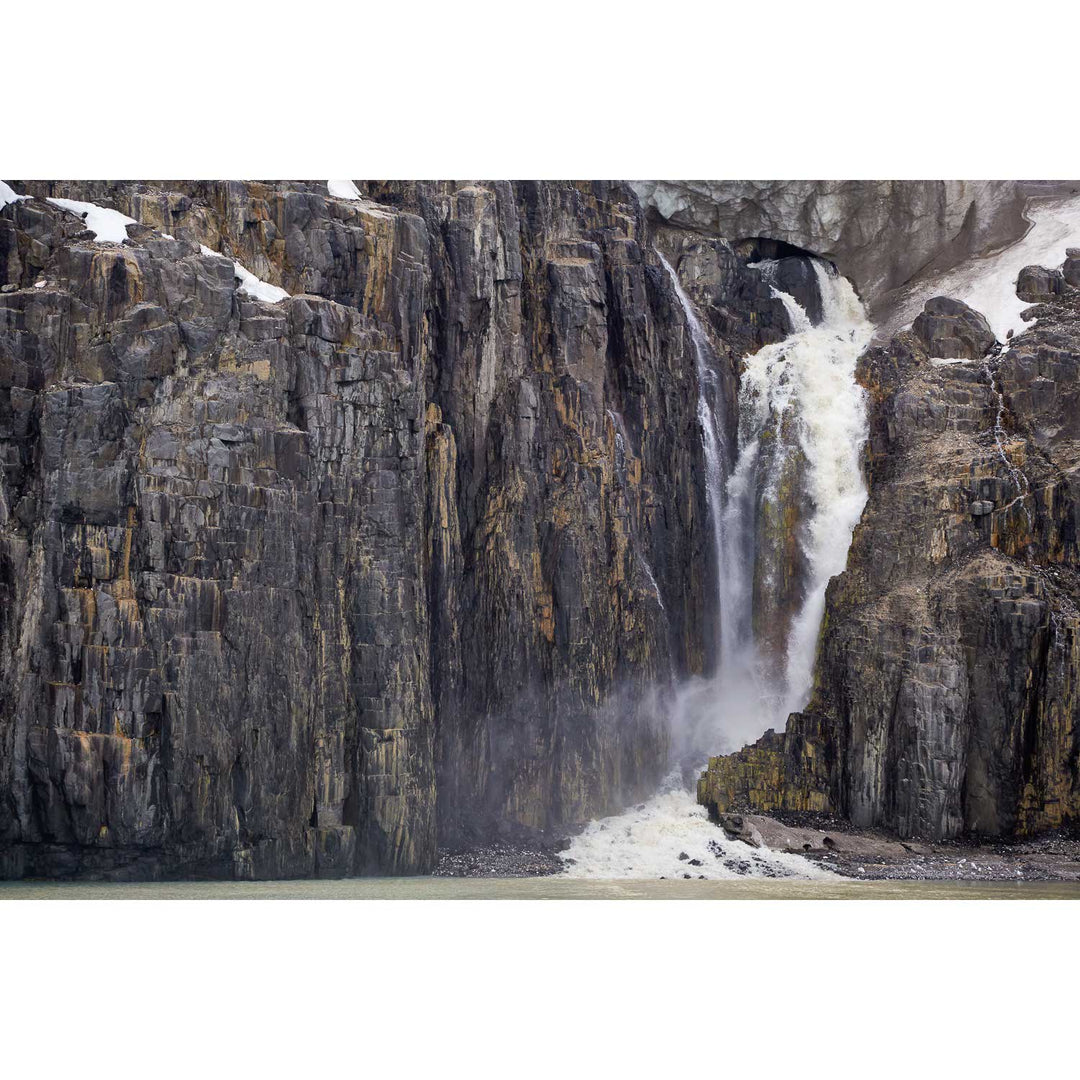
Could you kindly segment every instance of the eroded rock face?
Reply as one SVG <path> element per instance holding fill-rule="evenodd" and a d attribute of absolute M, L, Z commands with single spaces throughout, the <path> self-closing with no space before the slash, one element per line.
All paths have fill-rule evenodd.
<path fill-rule="evenodd" d="M 933 358 L 980 359 L 995 345 L 996 339 L 985 317 L 960 301 L 945 297 L 935 297 L 925 303 L 923 312 L 915 318 L 911 328 L 928 355 Z"/>
<path fill-rule="evenodd" d="M 905 836 L 950 837 L 963 833 L 1028 834 L 1080 820 L 1080 703 L 1074 677 L 1080 668 L 1075 490 L 1080 459 L 1077 396 L 1080 391 L 1080 305 L 1074 295 L 1036 309 L 1038 322 L 995 360 L 934 364 L 918 334 L 905 333 L 863 355 L 858 378 L 870 393 L 869 502 L 854 535 L 846 571 L 830 583 L 811 703 L 781 734 L 771 733 L 738 754 L 713 759 L 699 785 L 699 799 L 717 812 L 743 807 L 837 813 L 860 825 L 887 827 Z"/>
<path fill-rule="evenodd" d="M 1009 181 L 643 181 L 632 184 L 642 202 L 670 224 L 738 241 L 748 238 L 764 237 L 786 242 L 831 259 L 852 282 L 872 313 L 884 295 L 927 269 L 944 270 L 966 258 L 1019 238 L 1027 227 L 1021 211 L 1026 197 L 1022 185 Z"/>
<path fill-rule="evenodd" d="M 270 306 L 238 294 L 231 261 L 199 252 L 198 239 L 223 246 L 227 236 L 202 231 L 205 209 L 177 196 L 171 218 L 177 240 L 135 227 L 130 245 L 96 244 L 76 219 L 38 200 L 16 204 L 0 222 L 10 273 L 21 287 L 0 299 L 0 420 L 5 466 L 0 515 L 0 580 L 3 588 L 0 828 L 12 872 L 280 876 L 425 869 L 434 860 L 434 718 L 428 678 L 428 621 L 422 588 L 423 326 L 424 233 L 415 219 L 352 212 L 348 228 L 359 250 L 369 247 L 367 302 L 354 307 L 309 294 Z M 287 197 L 264 190 L 283 218 Z"/>
<path fill-rule="evenodd" d="M 732 239 L 650 221 L 627 186 L 607 183 L 366 183 L 358 200 L 330 198 L 323 183 L 15 183 L 33 196 L 0 211 L 0 874 L 255 877 L 426 872 L 439 844 L 562 829 L 649 793 L 667 766 L 666 700 L 673 685 L 716 664 L 716 596 L 691 335 L 654 244 L 666 253 L 710 337 L 731 454 L 741 358 L 791 331 L 783 306 Z M 1066 289 L 998 362 L 934 366 L 928 356 L 979 357 L 984 337 L 974 313 L 934 311 L 938 329 L 866 354 L 859 375 L 872 397 L 871 498 L 845 574 L 832 583 L 814 702 L 781 733 L 711 766 L 701 794 L 712 805 L 828 810 L 913 833 L 1033 831 L 1077 816 L 1075 517 L 1071 492 L 1080 452 L 1080 316 Z M 45 195 L 98 202 L 136 219 L 125 245 L 103 244 Z M 289 295 L 275 304 L 256 300 L 239 288 L 232 260 Z M 784 283 L 814 305 L 799 258 L 776 250 Z"/>
<path fill-rule="evenodd" d="M 697 374 L 687 325 L 634 194 L 619 184 L 363 184 L 361 200 L 329 198 L 324 183 L 14 183 L 33 197 L 0 210 L 0 591 L 0 857 L 4 874 L 283 876 L 421 872 L 432 868 L 438 841 L 556 828 L 606 813 L 651 790 L 667 765 L 666 695 L 674 683 L 715 663 L 715 590 L 697 416 Z M 699 297 L 725 382 L 733 387 L 744 350 L 787 333 L 782 307 L 724 241 L 704 240 L 671 250 L 687 288 Z M 96 243 L 79 219 L 44 201 L 45 195 L 99 202 L 138 220 L 124 245 Z M 239 288 L 231 260 L 290 295 L 275 304 L 254 300 Z"/>

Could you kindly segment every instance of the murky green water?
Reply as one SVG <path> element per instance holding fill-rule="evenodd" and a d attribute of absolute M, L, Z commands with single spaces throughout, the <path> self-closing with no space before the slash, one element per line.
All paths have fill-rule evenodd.
<path fill-rule="evenodd" d="M 666 880 L 632 881 L 583 881 L 551 877 L 507 879 L 413 877 L 327 881 L 121 883 L 66 883 L 16 882 L 0 883 L 0 900 L 113 900 L 126 899 L 229 900 L 271 899 L 284 900 L 342 900 L 365 899 L 400 900 L 574 899 L 739 900 L 843 899 L 877 900 L 948 899 L 1063 899 L 1080 900 L 1080 882 L 914 882 L 838 880 L 834 882 L 786 880 L 692 881 Z"/>

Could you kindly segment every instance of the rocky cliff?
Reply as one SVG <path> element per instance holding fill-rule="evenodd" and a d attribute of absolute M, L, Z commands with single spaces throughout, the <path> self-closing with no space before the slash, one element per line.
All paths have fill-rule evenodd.
<path fill-rule="evenodd" d="M 715 663 L 715 593 L 696 413 L 698 386 L 686 320 L 652 246 L 657 239 L 629 187 L 605 183 L 386 183 L 329 196 L 326 183 L 12 183 L 26 197 L 0 207 L 0 855 L 4 874 L 279 876 L 430 870 L 439 844 L 587 821 L 651 790 L 667 764 L 666 701 L 673 685 Z M 743 351 L 788 332 L 782 306 L 722 239 L 662 237 L 702 304 L 729 385 Z M 85 208 L 49 198 L 104 206 L 132 220 L 108 243 Z"/>
<path fill-rule="evenodd" d="M 1022 296 L 1047 302 L 1030 310 L 1037 323 L 1000 350 L 983 316 L 948 298 L 932 299 L 909 331 L 862 356 L 858 377 L 870 397 L 869 501 L 854 535 L 846 571 L 830 583 L 811 702 L 780 734 L 771 733 L 738 754 L 712 759 L 699 784 L 699 798 L 715 811 L 733 807 L 826 812 L 908 836 L 1027 835 L 1080 822 L 1080 698 L 1077 694 L 1080 582 L 1077 575 L 1076 490 L 1080 450 L 1080 292 L 1066 285 L 1065 274 L 1031 268 L 1019 275 Z"/>
<path fill-rule="evenodd" d="M 716 669 L 719 590 L 700 415 L 699 351 L 686 303 L 707 340 L 709 398 L 733 461 L 743 359 L 793 330 L 776 283 L 816 318 L 823 300 L 799 248 L 818 249 L 878 291 L 1008 220 L 1011 195 L 974 214 L 980 191 L 896 187 L 852 209 L 868 189 L 767 189 L 707 224 L 623 183 L 340 182 L 142 182 L 14 183 L 20 198 L 0 197 L 0 875 L 268 877 L 429 871 L 440 848 L 559 832 L 649 794 L 668 767 L 670 701 L 687 679 Z M 949 300 L 934 301 L 912 330 L 862 356 L 858 377 L 870 395 L 869 500 L 844 574 L 830 585 L 812 703 L 783 733 L 711 765 L 700 794 L 709 805 L 822 810 L 907 833 L 1030 832 L 1075 820 L 1077 800 L 1075 525 L 1070 481 L 1080 457 L 1075 421 L 1080 333 L 1075 257 L 1063 269 L 1022 275 L 1039 322 L 1000 354 L 983 319 Z M 804 577 L 788 519 L 759 523 L 786 581 Z M 930 230 L 907 252 L 880 253 L 898 222 L 916 228 Z M 777 621 L 758 611 L 754 630 L 768 638 Z"/>

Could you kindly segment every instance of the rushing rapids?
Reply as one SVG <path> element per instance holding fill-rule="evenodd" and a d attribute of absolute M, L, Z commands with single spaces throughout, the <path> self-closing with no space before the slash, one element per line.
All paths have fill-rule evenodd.
<path fill-rule="evenodd" d="M 855 382 L 855 364 L 874 332 L 850 283 L 819 259 L 812 262 L 824 314 L 816 326 L 793 297 L 773 287 L 793 326 L 788 337 L 745 358 L 740 384 L 737 453 L 733 463 L 726 462 L 715 358 L 706 334 L 671 264 L 662 259 L 685 314 L 694 350 L 699 383 L 698 411 L 715 548 L 720 654 L 715 674 L 687 685 L 678 696 L 672 724 L 674 768 L 655 797 L 617 816 L 591 823 L 564 854 L 569 874 L 585 877 L 650 877 L 813 876 L 823 872 L 804 859 L 726 840 L 697 803 L 688 783 L 710 754 L 736 750 L 805 705 L 811 690 L 814 655 L 828 581 L 844 569 L 851 536 L 867 497 L 859 460 L 866 435 L 864 392 Z M 765 261 L 756 267 L 770 282 L 776 265 Z"/>

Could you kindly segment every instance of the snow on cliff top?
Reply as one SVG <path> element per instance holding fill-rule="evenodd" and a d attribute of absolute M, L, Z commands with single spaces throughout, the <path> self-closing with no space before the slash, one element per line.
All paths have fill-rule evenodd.
<path fill-rule="evenodd" d="M 270 303 L 277 303 L 290 296 L 284 289 L 261 280 L 236 261 L 232 259 L 235 277 L 239 279 L 240 285 L 238 291 L 255 299 Z M 211 249 L 205 245 L 200 245 L 200 249 L 203 255 L 227 258 L 220 253 Z"/>
<path fill-rule="evenodd" d="M 107 243 L 123 243 L 127 238 L 127 225 L 138 224 L 135 220 L 115 210 L 102 207 L 92 203 L 60 198 L 49 198 L 46 200 L 58 207 L 84 219 L 87 228 L 94 232 L 96 241 Z"/>
<path fill-rule="evenodd" d="M 327 183 L 328 192 L 332 197 L 350 200 L 360 200 L 362 196 L 352 180 L 329 180 Z"/>
<path fill-rule="evenodd" d="M 1028 203 L 1025 214 L 1031 224 L 1026 234 L 1014 243 L 982 257 L 971 259 L 948 271 L 908 287 L 896 311 L 882 329 L 889 333 L 908 327 L 930 297 L 945 296 L 960 300 L 985 316 L 998 340 L 1005 341 L 1011 329 L 1016 334 L 1030 326 L 1020 315 L 1032 305 L 1016 296 L 1016 282 L 1020 270 L 1029 265 L 1040 265 L 1049 268 L 1059 267 L 1065 259 L 1066 248 L 1080 245 L 1080 199 L 1074 198 L 1035 198 Z"/>
<path fill-rule="evenodd" d="M 0 209 L 12 203 L 29 199 L 31 196 L 21 195 L 17 194 L 11 187 L 4 182 L 0 180 Z"/>

